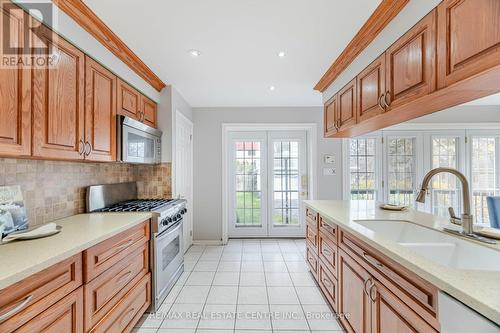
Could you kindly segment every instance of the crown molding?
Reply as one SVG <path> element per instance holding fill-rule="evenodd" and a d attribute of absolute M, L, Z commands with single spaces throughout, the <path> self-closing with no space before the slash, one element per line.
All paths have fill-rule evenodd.
<path fill-rule="evenodd" d="M 103 45 L 127 65 L 136 73 L 158 91 L 161 91 L 166 85 L 126 44 L 88 7 L 80 0 L 52 0 L 56 5 Z"/>
<path fill-rule="evenodd" d="M 410 0 L 383 0 L 373 13 L 350 42 L 340 55 L 331 66 L 316 85 L 314 89 L 318 91 L 323 92 L 352 62 L 378 35 L 399 13 L 407 4 Z"/>

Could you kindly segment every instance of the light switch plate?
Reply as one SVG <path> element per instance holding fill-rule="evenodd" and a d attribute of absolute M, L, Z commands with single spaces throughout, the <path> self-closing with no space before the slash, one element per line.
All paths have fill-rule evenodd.
<path fill-rule="evenodd" d="M 335 155 L 331 154 L 325 154 L 324 157 L 324 163 L 327 164 L 334 164 L 335 162 Z"/>
<path fill-rule="evenodd" d="M 323 175 L 326 176 L 331 176 L 336 175 L 336 169 L 334 168 L 324 168 L 323 171 Z"/>

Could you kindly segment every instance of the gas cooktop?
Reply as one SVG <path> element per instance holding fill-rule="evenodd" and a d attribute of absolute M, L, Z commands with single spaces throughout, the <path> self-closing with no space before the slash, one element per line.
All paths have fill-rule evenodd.
<path fill-rule="evenodd" d="M 175 199 L 136 199 L 138 200 L 133 200 L 117 203 L 108 207 L 105 207 L 95 211 L 96 212 L 134 212 L 149 211 L 153 211 L 165 206 L 169 203 Z"/>

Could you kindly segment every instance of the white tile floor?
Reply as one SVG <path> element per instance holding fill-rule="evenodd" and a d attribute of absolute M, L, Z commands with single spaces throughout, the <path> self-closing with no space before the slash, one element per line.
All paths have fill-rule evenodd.
<path fill-rule="evenodd" d="M 305 249 L 304 240 L 230 240 L 227 246 L 192 246 L 185 255 L 185 271 L 156 315 L 145 315 L 134 330 L 135 333 L 250 333 L 291 332 L 295 333 L 310 332 L 343 332 L 340 326 L 310 274 L 304 259 Z"/>

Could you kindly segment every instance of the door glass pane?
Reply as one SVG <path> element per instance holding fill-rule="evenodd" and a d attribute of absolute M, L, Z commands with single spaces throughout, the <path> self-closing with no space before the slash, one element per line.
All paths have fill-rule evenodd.
<path fill-rule="evenodd" d="M 473 214 L 477 223 L 490 224 L 486 199 L 489 196 L 500 195 L 497 187 L 495 173 L 496 175 L 496 149 L 497 139 L 494 137 L 472 137 L 472 143 L 471 160 L 473 207 Z"/>
<path fill-rule="evenodd" d="M 261 143 L 253 141 L 237 141 L 235 144 L 236 155 L 235 153 L 235 167 L 236 211 L 236 226 L 259 226 L 262 224 L 261 219 L 261 199 L 262 195 L 261 180 Z"/>
<path fill-rule="evenodd" d="M 448 209 L 449 207 L 453 207 L 457 215 L 461 213 L 460 200 L 460 186 L 456 177 L 453 175 L 446 173 L 441 173 L 434 176 L 431 183 L 431 197 L 432 213 L 446 217 L 449 216 Z M 431 149 L 432 169 L 439 167 L 448 167 L 457 169 L 457 162 L 458 140 L 454 137 L 433 137 L 431 141 L 432 143 Z"/>
<path fill-rule="evenodd" d="M 416 142 L 415 138 L 388 138 L 388 177 L 389 203 L 398 205 L 415 206 L 414 197 L 416 170 Z"/>
<path fill-rule="evenodd" d="M 359 139 L 351 139 L 349 143 L 350 145 L 349 163 L 350 181 L 350 194 L 351 200 L 376 200 L 376 171 L 375 154 L 376 138 L 361 138 Z"/>
<path fill-rule="evenodd" d="M 299 141 L 283 140 L 273 142 L 273 205 L 272 220 L 274 225 L 299 225 L 299 213 L 300 209 L 299 200 L 300 183 L 299 156 Z"/>

